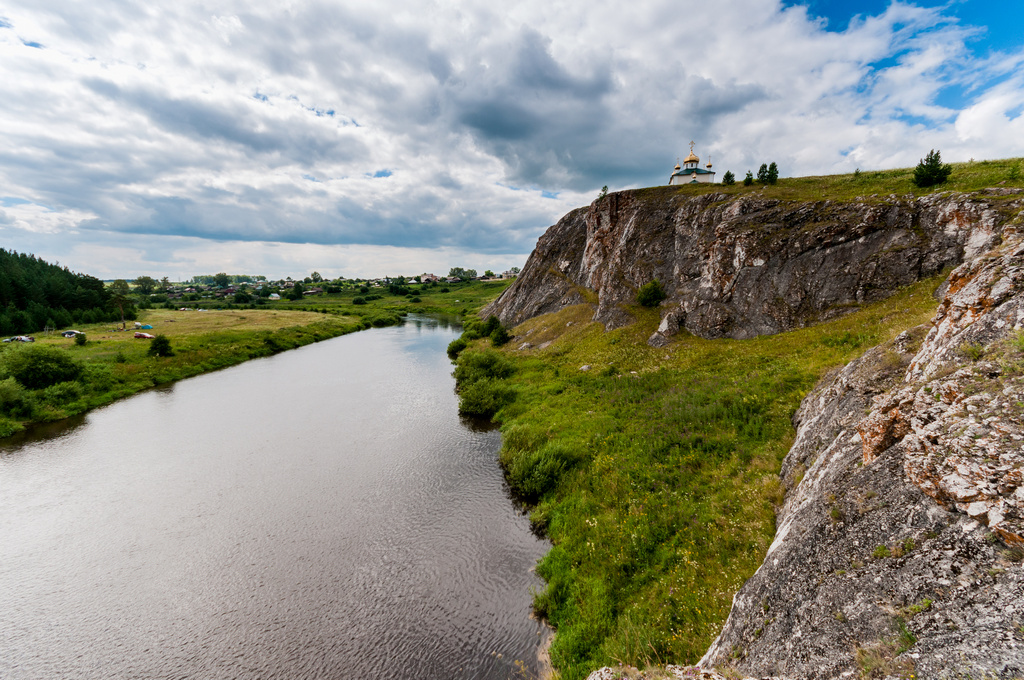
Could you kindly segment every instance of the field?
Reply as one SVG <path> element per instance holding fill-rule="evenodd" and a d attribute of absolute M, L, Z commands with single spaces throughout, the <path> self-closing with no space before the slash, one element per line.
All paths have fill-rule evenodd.
<path fill-rule="evenodd" d="M 802 399 L 824 373 L 905 330 L 927 322 L 937 306 L 932 294 L 941 277 L 910 287 L 889 300 L 863 308 L 843 318 L 786 333 L 749 340 L 706 340 L 682 333 L 667 348 L 653 349 L 644 342 L 659 322 L 659 311 L 633 307 L 634 325 L 608 332 L 591 321 L 593 307 L 580 305 L 530 320 L 515 329 L 516 339 L 497 350 L 485 338 L 472 341 L 459 357 L 460 392 L 470 411 L 492 405 L 503 432 L 502 461 L 510 487 L 530 505 L 533 524 L 555 544 L 538 568 L 548 587 L 535 595 L 535 608 L 557 628 L 550 656 L 565 680 L 583 678 L 597 666 L 618 663 L 636 665 L 696 662 L 721 629 L 735 592 L 759 566 L 774 535 L 774 516 L 785 490 L 777 475 L 793 436 L 791 417 Z M 900 370 L 899 358 L 880 370 Z"/>
<path fill-rule="evenodd" d="M 507 282 L 492 283 L 474 282 L 447 287 L 430 287 L 417 296 L 395 296 L 382 289 L 375 292 L 379 297 L 357 305 L 352 302 L 359 294 L 357 289 L 295 301 L 283 301 L 244 307 L 204 300 L 191 304 L 205 309 L 145 309 L 138 312 L 137 322 L 154 326 L 143 332 L 166 337 L 173 353 L 167 356 L 149 356 L 153 340 L 135 339 L 133 323 L 128 321 L 126 331 L 116 330 L 117 323 L 90 324 L 74 329 L 86 333 L 84 346 L 57 334 L 37 334 L 35 343 L 5 343 L 0 346 L 0 437 L 7 437 L 33 424 L 57 421 L 106 404 L 148 388 L 355 331 L 400 323 L 402 316 L 409 312 L 461 314 L 473 313 L 507 286 Z M 56 361 L 67 369 L 53 368 L 53 356 L 40 354 L 34 358 L 36 368 L 18 370 L 23 358 L 48 349 L 56 350 Z M 419 297 L 421 302 L 411 302 L 410 297 Z"/>

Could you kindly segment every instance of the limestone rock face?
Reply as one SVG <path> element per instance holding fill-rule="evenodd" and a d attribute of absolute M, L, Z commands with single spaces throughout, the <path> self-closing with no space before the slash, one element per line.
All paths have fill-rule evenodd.
<path fill-rule="evenodd" d="M 624 306 L 633 304 L 639 286 L 658 278 L 669 296 L 661 306 L 663 316 L 673 315 L 670 325 L 700 336 L 745 338 L 782 331 L 842 314 L 858 304 L 883 299 L 898 288 L 971 259 L 998 242 L 1003 226 L 1024 207 L 1024 198 L 984 194 L 934 194 L 920 198 L 892 196 L 840 203 L 783 201 L 759 193 L 734 196 L 717 193 L 692 196 L 673 186 L 613 193 L 565 216 L 542 236 L 516 282 L 483 312 L 497 315 L 505 325 L 515 325 L 531 317 L 585 301 L 596 302 L 595 319 L 612 329 L 632 321 Z M 658 333 L 665 339 L 672 331 Z"/>
<path fill-rule="evenodd" d="M 1016 220 L 1005 227 L 1001 244 L 976 254 L 952 273 L 933 323 L 874 349 L 824 380 L 804 401 L 796 417 L 797 437 L 781 471 L 791 489 L 778 518 L 777 535 L 762 566 L 735 597 L 732 612 L 721 634 L 702 660 L 704 666 L 735 665 L 743 674 L 827 678 L 858 674 L 868 663 L 899 677 L 1021 677 L 1024 673 L 1024 549 L 1024 255 L 1024 240 Z"/>

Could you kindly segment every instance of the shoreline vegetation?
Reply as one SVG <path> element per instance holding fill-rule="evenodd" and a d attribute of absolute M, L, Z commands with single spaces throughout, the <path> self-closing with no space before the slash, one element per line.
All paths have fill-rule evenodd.
<path fill-rule="evenodd" d="M 115 330 L 121 324 L 107 321 L 76 326 L 85 339 L 65 338 L 57 332 L 36 336 L 33 343 L 8 342 L 0 346 L 0 440 L 34 427 L 70 418 L 150 388 L 360 330 L 400 324 L 405 314 L 416 313 L 466 317 L 500 294 L 510 282 L 473 282 L 431 287 L 409 284 L 416 294 L 417 303 L 408 296 L 391 294 L 385 289 L 358 304 L 352 301 L 361 295 L 358 286 L 295 301 L 283 300 L 259 306 L 239 306 L 200 301 L 210 309 L 138 309 L 136 321 L 154 327 L 145 331 L 166 339 L 169 350 L 153 356 L 154 339 L 136 339 L 132 322 L 126 331 Z"/>
<path fill-rule="evenodd" d="M 498 344 L 486 321 L 470 319 L 452 347 L 461 411 L 490 416 L 502 427 L 501 463 L 512 492 L 530 508 L 531 524 L 554 544 L 537 569 L 547 586 L 535 594 L 534 610 L 557 630 L 549 653 L 559 679 L 579 680 L 598 667 L 617 664 L 638 667 L 696 663 L 722 628 L 735 593 L 760 565 L 775 533 L 775 515 L 786 493 L 778 472 L 795 434 L 791 419 L 802 399 L 823 375 L 861 355 L 869 348 L 928 322 L 936 309 L 933 295 L 944 275 L 914 284 L 887 300 L 855 309 L 843 317 L 789 332 L 746 340 L 706 340 L 681 332 L 667 348 L 652 348 L 644 342 L 659 324 L 660 311 L 636 305 L 629 309 L 635 323 L 611 332 L 592 320 L 594 305 L 582 304 L 531 319 L 515 328 L 512 341 Z M 898 356 L 887 370 L 899 370 Z"/>

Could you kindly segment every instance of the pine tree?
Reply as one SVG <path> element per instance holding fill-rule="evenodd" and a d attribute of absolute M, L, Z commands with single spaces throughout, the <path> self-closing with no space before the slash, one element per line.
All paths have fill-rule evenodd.
<path fill-rule="evenodd" d="M 767 169 L 767 180 L 769 184 L 775 185 L 778 179 L 779 174 L 778 167 L 774 161 L 770 163 Z"/>
<path fill-rule="evenodd" d="M 748 170 L 745 177 L 743 181 L 743 186 L 750 186 L 754 183 L 754 178 L 752 172 Z"/>
<path fill-rule="evenodd" d="M 918 187 L 924 188 L 940 184 L 946 181 L 952 171 L 951 165 L 942 165 L 940 152 L 933 149 L 927 155 L 924 159 L 920 160 L 914 171 L 913 182 Z"/>
<path fill-rule="evenodd" d="M 766 184 L 769 182 L 768 175 L 768 167 L 766 163 L 762 163 L 758 171 L 757 175 L 757 179 L 758 183 L 762 184 Z"/>
<path fill-rule="evenodd" d="M 735 185 L 735 175 L 730 171 L 726 171 L 723 176 L 722 181 L 722 185 Z"/>

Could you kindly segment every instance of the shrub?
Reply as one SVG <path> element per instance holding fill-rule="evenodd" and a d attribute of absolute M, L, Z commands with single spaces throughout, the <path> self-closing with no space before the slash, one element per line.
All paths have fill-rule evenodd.
<path fill-rule="evenodd" d="M 454 361 L 462 351 L 466 348 L 468 344 L 466 340 L 461 337 L 452 341 L 447 348 L 447 353 L 450 359 Z"/>
<path fill-rule="evenodd" d="M 942 165 L 940 152 L 933 149 L 929 152 L 925 158 L 920 160 L 918 165 L 915 168 L 912 181 L 918 187 L 925 188 L 945 182 L 948 178 L 952 171 L 951 165 Z"/>
<path fill-rule="evenodd" d="M 74 342 L 76 346 L 82 346 L 86 345 L 87 341 L 87 336 L 83 333 L 79 333 L 75 335 Z"/>
<path fill-rule="evenodd" d="M 495 330 L 501 326 L 500 321 L 496 315 L 491 315 L 483 324 L 481 330 L 481 336 L 488 336 Z"/>
<path fill-rule="evenodd" d="M 28 417 L 32 411 L 32 396 L 12 376 L 4 380 L 0 381 L 0 413 L 15 417 Z"/>
<path fill-rule="evenodd" d="M 421 303 L 422 301 L 420 297 L 419 296 L 415 296 L 410 299 L 411 304 L 412 303 Z"/>
<path fill-rule="evenodd" d="M 655 279 L 640 287 L 637 296 L 637 303 L 645 307 L 654 307 L 664 300 L 667 296 L 659 281 Z"/>
<path fill-rule="evenodd" d="M 362 297 L 355 297 L 352 302 L 355 305 L 364 305 L 368 302 Z"/>
<path fill-rule="evenodd" d="M 30 389 L 42 389 L 58 383 L 76 380 L 81 375 L 82 366 L 70 356 L 66 350 L 58 347 L 37 345 L 20 348 L 13 348 L 4 354 L 0 363 L 0 374 L 15 378 L 20 384 Z"/>
<path fill-rule="evenodd" d="M 459 410 L 461 414 L 485 417 L 491 417 L 502 408 L 512 402 L 515 397 L 515 391 L 505 383 L 497 380 L 486 379 L 473 382 L 459 389 Z"/>
<path fill-rule="evenodd" d="M 147 352 L 147 356 L 156 357 L 169 357 L 174 355 L 169 339 L 164 335 L 158 334 L 151 342 Z"/>
<path fill-rule="evenodd" d="M 743 183 L 744 186 L 750 186 L 754 183 L 754 178 L 752 172 L 748 170 L 744 178 Z"/>
<path fill-rule="evenodd" d="M 496 329 L 492 331 L 489 337 L 493 346 L 499 347 L 509 342 L 513 336 L 507 329 L 499 325 Z"/>
<path fill-rule="evenodd" d="M 45 403 L 57 406 L 63 405 L 74 401 L 78 399 L 82 396 L 82 387 L 78 382 L 68 381 L 49 386 L 40 392 L 40 396 Z"/>
<path fill-rule="evenodd" d="M 503 379 L 511 376 L 514 371 L 514 366 L 509 360 L 496 352 L 490 351 L 482 351 L 465 354 L 460 357 L 454 373 L 455 378 L 459 387 L 483 380 L 492 379 Z"/>
<path fill-rule="evenodd" d="M 8 437 L 23 430 L 24 428 L 21 424 L 4 417 L 0 416 L 0 438 Z"/>

